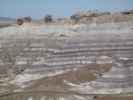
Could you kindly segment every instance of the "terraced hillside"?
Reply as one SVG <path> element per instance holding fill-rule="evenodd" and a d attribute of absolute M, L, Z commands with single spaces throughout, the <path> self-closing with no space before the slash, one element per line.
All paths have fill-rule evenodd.
<path fill-rule="evenodd" d="M 95 23 L 89 24 L 63 25 L 59 24 L 39 25 L 33 24 L 31 23 L 20 26 L 13 26 L 5 28 L 0 29 L 0 91 L 1 97 L 0 99 L 5 100 L 11 99 L 20 100 L 52 100 L 94 100 L 92 99 L 102 100 L 106 98 L 106 94 L 110 96 L 115 95 L 115 98 L 121 98 L 121 96 L 127 96 L 127 98 L 131 98 L 133 90 L 133 31 L 132 27 L 133 23 L 132 21 L 126 21 L 124 22 L 103 23 L 101 24 Z M 98 95 L 98 98 L 94 95 Z"/>

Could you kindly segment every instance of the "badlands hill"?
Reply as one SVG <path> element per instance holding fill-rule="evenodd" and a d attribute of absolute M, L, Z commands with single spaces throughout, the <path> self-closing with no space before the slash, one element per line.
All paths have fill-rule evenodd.
<path fill-rule="evenodd" d="M 69 18 L 58 19 L 54 19 L 51 21 L 45 22 L 45 20 L 37 21 L 25 22 L 21 25 L 18 25 L 16 21 L 8 27 L 0 28 L 0 96 L 1 94 L 0 100 L 10 100 L 8 99 L 17 100 L 21 100 L 25 99 L 32 100 L 49 100 L 53 99 L 58 100 L 103 100 L 125 99 L 132 100 L 133 86 L 133 14 L 132 9 L 131 11 L 119 12 L 115 13 L 105 12 L 94 12 L 90 11 L 86 12 L 79 12 L 73 15 Z"/>

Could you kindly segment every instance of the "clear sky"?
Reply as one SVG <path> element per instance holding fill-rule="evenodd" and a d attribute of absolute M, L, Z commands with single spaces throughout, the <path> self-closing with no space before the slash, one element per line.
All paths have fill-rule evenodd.
<path fill-rule="evenodd" d="M 51 14 L 56 17 L 60 17 L 69 16 L 75 12 L 83 10 L 95 10 L 110 11 L 119 11 L 124 10 L 133 9 L 133 0 L 0 0 L 0 16 L 5 17 L 13 17 L 11 18 L 17 17 L 28 16 L 32 16 L 34 18 L 40 18 L 46 15 L 47 14 Z"/>

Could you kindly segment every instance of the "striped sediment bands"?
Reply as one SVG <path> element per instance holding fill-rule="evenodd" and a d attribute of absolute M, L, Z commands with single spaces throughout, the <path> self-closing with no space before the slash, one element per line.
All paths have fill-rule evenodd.
<path fill-rule="evenodd" d="M 0 97 L 0 100 L 82 100 L 80 99 L 85 100 L 93 100 L 93 95 L 88 95 L 90 96 L 85 95 L 81 95 L 66 93 L 59 93 L 55 92 L 54 94 L 54 92 L 50 92 L 46 91 L 47 92 L 43 92 L 39 91 L 41 92 L 27 92 L 29 93 L 25 92 L 19 93 L 15 93 L 7 95 L 5 95 Z"/>
<path fill-rule="evenodd" d="M 16 60 L 15 61 L 15 67 L 19 69 L 24 68 L 23 73 L 33 74 L 46 72 L 48 70 L 56 70 L 61 69 L 61 70 L 73 67 L 77 67 L 79 65 L 85 65 L 94 63 L 95 64 L 102 64 L 111 63 L 112 65 L 112 69 L 108 72 L 105 73 L 100 77 L 94 81 L 90 82 L 91 83 L 90 87 L 94 89 L 93 90 L 88 88 L 87 90 L 88 81 L 87 83 L 82 83 L 80 84 L 84 86 L 76 87 L 72 87 L 70 91 L 78 91 L 76 90 L 86 93 L 112 93 L 129 92 L 133 92 L 133 90 L 129 87 L 133 87 L 133 41 L 132 34 L 128 33 L 126 36 L 124 33 L 123 37 L 118 35 L 111 37 L 111 33 L 106 39 L 103 34 L 104 39 L 97 37 L 92 37 L 86 34 L 86 38 L 81 39 L 77 38 L 70 38 L 68 37 L 64 39 L 60 39 L 60 37 L 55 37 L 55 39 L 51 38 L 48 38 L 41 36 L 37 38 L 28 38 L 28 40 L 24 39 L 25 38 L 20 39 L 20 36 L 17 40 L 17 38 L 9 40 L 2 40 L 4 41 L 1 47 L 1 51 L 0 52 L 5 52 L 3 51 L 7 50 L 5 54 L 9 54 L 12 58 L 12 56 L 15 56 Z M 114 92 L 110 92 L 111 90 L 112 88 Z M 118 92 L 117 89 L 121 89 Z M 86 86 L 83 85 L 85 84 Z"/>
<path fill-rule="evenodd" d="M 128 88 L 133 86 L 133 64 L 132 66 L 133 62 L 133 59 L 129 59 L 118 61 L 117 61 L 116 65 L 115 63 L 114 66 L 109 72 L 105 74 L 100 78 L 95 81 L 95 83 L 99 84 L 100 85 L 107 86 L 107 88 L 111 88 L 109 89 L 116 88 Z M 123 90 L 122 92 L 124 92 Z"/>

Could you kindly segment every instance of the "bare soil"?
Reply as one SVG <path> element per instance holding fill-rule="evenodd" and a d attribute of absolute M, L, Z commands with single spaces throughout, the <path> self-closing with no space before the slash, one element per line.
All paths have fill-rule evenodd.
<path fill-rule="evenodd" d="M 70 87 L 66 86 L 66 84 L 64 84 L 64 80 L 74 83 L 78 84 L 79 83 L 90 81 L 92 81 L 96 79 L 97 77 L 97 75 L 103 75 L 101 74 L 110 70 L 112 66 L 111 64 L 92 64 L 90 65 L 86 65 L 81 67 L 76 70 L 73 70 L 63 74 L 54 76 L 53 77 L 49 77 L 40 79 L 35 82 L 33 82 L 34 84 L 30 87 L 25 90 L 29 90 L 35 91 L 40 90 L 47 90 L 54 91 L 52 90 L 62 91 L 66 91 L 64 90 Z"/>

